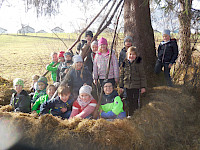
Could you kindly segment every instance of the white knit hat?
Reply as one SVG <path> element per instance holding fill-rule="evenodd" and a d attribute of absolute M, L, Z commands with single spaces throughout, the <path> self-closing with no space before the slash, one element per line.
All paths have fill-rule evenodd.
<path fill-rule="evenodd" d="M 73 62 L 75 63 L 79 62 L 83 62 L 83 60 L 82 56 L 78 55 L 74 55 L 73 58 Z"/>
<path fill-rule="evenodd" d="M 88 85 L 84 85 L 80 88 L 79 93 L 79 94 L 84 93 L 89 94 L 87 95 L 93 96 L 91 95 L 92 89 L 92 87 Z"/>

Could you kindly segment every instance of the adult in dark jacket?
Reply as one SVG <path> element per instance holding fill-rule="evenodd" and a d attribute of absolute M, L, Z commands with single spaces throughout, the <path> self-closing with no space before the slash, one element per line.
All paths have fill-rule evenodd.
<path fill-rule="evenodd" d="M 51 109 L 51 114 L 54 116 L 59 116 L 63 118 L 63 119 L 68 118 L 69 118 L 71 113 L 72 107 L 74 100 L 73 96 L 71 94 L 69 87 L 65 86 L 59 86 L 58 89 L 58 96 L 52 100 L 45 101 L 42 105 L 41 103 L 40 110 L 41 114 L 48 114 Z"/>
<path fill-rule="evenodd" d="M 10 104 L 14 109 L 15 112 L 20 112 L 27 113 L 31 111 L 31 99 L 28 94 L 24 89 L 23 91 L 24 84 L 23 80 L 19 78 L 17 78 L 13 81 L 13 85 L 14 87 L 16 92 L 12 94 L 12 95 L 11 99 Z"/>
<path fill-rule="evenodd" d="M 81 44 L 80 42 L 77 47 L 77 51 L 76 53 L 80 55 L 83 55 L 81 54 L 86 52 L 85 51 L 89 50 L 85 58 L 84 59 L 84 65 L 88 67 L 89 70 L 92 74 L 93 67 L 92 56 L 91 58 L 92 51 L 90 47 L 91 41 L 93 37 L 93 35 L 92 31 L 88 30 L 87 32 L 86 30 L 85 36 L 85 40 L 81 40 Z"/>
<path fill-rule="evenodd" d="M 170 70 L 172 66 L 177 58 L 178 54 L 178 47 L 177 43 L 175 39 L 170 39 L 170 30 L 164 30 L 162 34 L 163 34 L 163 40 L 160 44 L 158 48 L 158 60 L 156 62 L 155 69 L 155 73 L 158 74 L 161 72 L 163 67 L 164 67 L 164 73 L 166 81 L 168 86 L 173 86 L 171 79 L 170 72 Z"/>
<path fill-rule="evenodd" d="M 62 83 L 62 86 L 64 83 L 64 85 L 68 84 L 68 86 L 70 86 L 73 95 L 75 99 L 78 97 L 79 93 L 79 89 L 85 84 L 86 84 L 91 86 L 93 81 L 91 72 L 90 72 L 87 67 L 88 66 L 84 67 L 83 62 L 83 60 L 81 56 L 79 55 L 75 55 L 73 58 L 74 65 L 73 63 L 73 65 L 70 69 Z"/>

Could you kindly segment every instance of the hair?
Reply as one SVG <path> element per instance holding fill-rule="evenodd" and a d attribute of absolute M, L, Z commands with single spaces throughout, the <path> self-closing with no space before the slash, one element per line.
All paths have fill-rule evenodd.
<path fill-rule="evenodd" d="M 81 69 L 81 73 L 80 76 L 83 80 L 83 73 L 84 67 L 84 63 L 82 61 L 83 64 Z M 72 66 L 75 70 L 76 73 L 76 68 L 74 67 L 76 67 L 76 63 L 72 63 L 74 64 Z M 76 75 L 77 77 L 77 72 Z"/>
<path fill-rule="evenodd" d="M 53 87 L 56 91 L 56 87 L 52 84 L 51 84 L 47 86 L 46 90 L 47 90 L 51 87 Z"/>
<path fill-rule="evenodd" d="M 55 54 L 58 55 L 58 53 L 56 52 L 52 52 L 51 55 L 52 58 L 54 54 L 55 56 Z"/>
<path fill-rule="evenodd" d="M 40 77 L 37 75 L 33 75 L 32 78 L 32 80 L 38 80 Z"/>
<path fill-rule="evenodd" d="M 128 53 L 133 52 L 137 55 L 135 56 L 138 56 L 138 53 L 136 47 L 132 46 L 128 48 L 127 53 L 128 56 Z"/>
<path fill-rule="evenodd" d="M 62 85 L 58 87 L 58 91 L 57 89 L 59 95 L 69 95 L 67 94 L 71 93 L 70 88 L 67 86 Z"/>

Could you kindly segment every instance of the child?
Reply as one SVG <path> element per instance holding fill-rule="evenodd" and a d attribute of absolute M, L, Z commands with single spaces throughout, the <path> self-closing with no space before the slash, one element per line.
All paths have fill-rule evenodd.
<path fill-rule="evenodd" d="M 87 118 L 92 117 L 92 114 L 94 111 L 97 103 L 95 99 L 92 97 L 91 92 L 92 91 L 92 87 L 88 85 L 84 85 L 80 88 L 79 93 L 79 95 L 76 101 L 73 103 L 72 112 L 70 116 L 70 118 L 76 117 L 83 118 Z"/>
<path fill-rule="evenodd" d="M 68 84 L 72 90 L 72 93 L 75 99 L 77 98 L 79 93 L 79 89 L 84 85 L 86 84 L 91 86 L 92 82 L 92 76 L 90 72 L 87 67 L 84 67 L 83 62 L 83 60 L 81 56 L 80 55 L 77 55 L 73 56 L 73 63 L 74 61 L 72 68 L 70 68 L 69 72 L 68 72 L 66 77 L 65 75 L 65 78 L 63 82 L 63 84 Z"/>
<path fill-rule="evenodd" d="M 52 62 L 48 65 L 47 65 L 46 69 L 49 71 L 51 71 L 51 75 L 53 82 L 56 82 L 57 69 L 59 65 L 58 58 L 58 56 L 56 52 L 53 52 L 51 55 L 52 59 Z M 53 65 L 56 64 L 55 66 Z"/>
<path fill-rule="evenodd" d="M 35 102 L 32 108 L 32 112 L 35 113 L 37 112 L 39 115 L 40 111 L 40 105 L 46 101 L 50 99 L 51 99 L 54 94 L 56 90 L 56 87 L 53 85 L 48 85 L 46 89 L 46 93 L 48 93 L 38 98 Z"/>
<path fill-rule="evenodd" d="M 143 65 L 141 61 L 142 60 L 141 57 L 139 57 L 135 47 L 132 46 L 128 48 L 127 53 L 127 57 L 122 64 L 120 68 L 120 80 L 119 85 L 120 89 L 120 93 L 122 93 L 124 89 L 122 88 L 126 88 L 127 96 L 128 108 L 129 116 L 132 115 L 135 110 L 138 109 L 139 105 L 140 105 L 139 101 L 140 91 L 141 89 L 141 94 L 145 92 L 146 91 L 145 89 L 147 85 L 146 84 L 146 79 L 144 70 Z"/>
<path fill-rule="evenodd" d="M 16 92 L 12 94 L 12 95 L 11 99 L 10 104 L 14 109 L 15 112 L 18 112 L 29 113 L 31 109 L 31 100 L 29 96 L 25 90 L 23 90 L 24 84 L 23 80 L 19 78 L 17 78 L 13 81 L 13 85 L 14 87 Z"/>
<path fill-rule="evenodd" d="M 101 86 L 103 81 L 106 77 L 106 73 L 109 57 L 109 53 L 107 41 L 106 39 L 102 37 L 102 38 L 99 39 L 98 43 L 99 51 L 96 55 L 94 60 L 93 69 L 93 73 L 94 83 L 96 86 L 97 82 L 98 77 L 100 81 Z M 118 83 L 119 75 L 119 68 L 117 59 L 114 53 L 112 53 L 111 61 L 110 64 L 110 68 L 108 78 L 115 86 L 115 82 Z"/>
<path fill-rule="evenodd" d="M 51 108 L 51 114 L 54 116 L 59 116 L 63 118 L 64 119 L 68 119 L 71 113 L 71 111 L 74 100 L 72 97 L 69 87 L 65 86 L 59 86 L 57 92 L 58 90 L 58 96 L 52 100 L 46 101 L 41 105 L 40 110 L 41 114 L 45 114 L 49 113 L 49 112 Z"/>
<path fill-rule="evenodd" d="M 46 93 L 46 88 L 48 84 L 47 83 L 47 78 L 42 76 L 43 77 L 40 77 L 37 83 L 37 88 L 39 88 L 35 91 L 32 101 L 32 103 L 36 103 L 34 102 L 41 96 L 45 95 Z"/>
<path fill-rule="evenodd" d="M 57 72 L 57 77 L 56 81 L 59 82 L 61 82 L 65 76 L 67 72 L 68 72 L 70 67 L 71 67 L 73 63 L 72 58 L 72 54 L 69 52 L 67 52 L 64 54 L 65 58 L 65 62 L 59 65 Z"/>
<path fill-rule="evenodd" d="M 124 39 L 124 43 L 125 47 L 121 50 L 119 57 L 119 65 L 120 67 L 123 61 L 124 61 L 126 57 L 126 53 L 129 47 L 131 47 L 133 44 L 133 40 L 131 36 L 126 36 Z"/>
<path fill-rule="evenodd" d="M 37 75 L 33 75 L 32 78 L 32 84 L 30 90 L 31 92 L 35 92 L 36 88 L 36 84 L 39 78 L 39 76 Z"/>
<path fill-rule="evenodd" d="M 163 40 L 160 44 L 158 48 L 158 60 L 156 62 L 155 69 L 155 73 L 158 74 L 161 72 L 163 67 L 164 67 L 164 73 L 166 81 L 168 86 L 172 87 L 173 85 L 171 80 L 170 71 L 171 68 L 177 58 L 178 54 L 178 48 L 177 44 L 176 39 L 171 39 L 170 36 L 170 30 L 164 30 L 163 33 Z"/>
<path fill-rule="evenodd" d="M 91 44 L 92 53 L 91 54 L 92 62 L 94 62 L 94 60 L 95 56 L 98 51 L 98 41 L 93 41 Z"/>
<path fill-rule="evenodd" d="M 77 54 L 81 55 L 84 59 L 84 63 L 86 67 L 87 66 L 89 71 L 92 73 L 93 67 L 93 65 L 91 55 L 92 52 L 90 48 L 91 41 L 93 37 L 93 35 L 92 31 L 88 30 L 87 32 L 86 30 L 85 36 L 85 40 L 82 40 L 82 43 L 79 43 L 77 47 Z M 86 52 L 87 50 L 87 54 Z"/>
<path fill-rule="evenodd" d="M 100 109 L 100 114 L 101 118 L 110 119 L 122 119 L 126 117 L 126 113 L 123 109 L 123 103 L 118 95 L 117 91 L 115 90 L 114 89 L 113 83 L 108 80 L 104 80 L 103 83 L 103 87 L 104 93 L 102 98 L 101 105 L 99 111 Z"/>
<path fill-rule="evenodd" d="M 64 51 L 60 51 L 58 57 L 58 62 L 63 63 L 65 61 L 64 56 L 65 51 L 64 53 Z"/>

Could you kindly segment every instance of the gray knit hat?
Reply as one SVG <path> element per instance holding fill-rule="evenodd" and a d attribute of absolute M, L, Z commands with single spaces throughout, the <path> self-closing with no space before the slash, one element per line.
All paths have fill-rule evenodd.
<path fill-rule="evenodd" d="M 133 44 L 133 38 L 130 36 L 126 36 L 124 39 L 124 45 L 127 39 L 130 39 L 132 44 Z"/>
<path fill-rule="evenodd" d="M 20 85 L 23 87 L 24 87 L 24 81 L 20 78 L 16 78 L 15 80 L 14 78 L 13 85 L 13 86 Z"/>
<path fill-rule="evenodd" d="M 74 55 L 73 58 L 73 60 L 74 64 L 78 62 L 83 62 L 82 56 L 78 55 Z"/>
<path fill-rule="evenodd" d="M 97 45 L 98 47 L 98 41 L 93 41 L 91 44 L 91 49 L 93 49 L 93 45 Z"/>
<path fill-rule="evenodd" d="M 48 85 L 47 82 L 47 78 L 43 76 L 41 76 L 37 82 L 42 82 L 47 86 Z"/>
<path fill-rule="evenodd" d="M 79 94 L 85 93 L 91 96 L 93 95 L 91 95 L 92 89 L 92 87 L 88 85 L 83 85 L 79 90 Z"/>
<path fill-rule="evenodd" d="M 162 34 L 162 35 L 166 34 L 170 36 L 170 30 L 166 29 L 165 29 Z"/>

